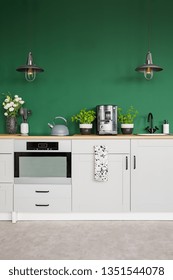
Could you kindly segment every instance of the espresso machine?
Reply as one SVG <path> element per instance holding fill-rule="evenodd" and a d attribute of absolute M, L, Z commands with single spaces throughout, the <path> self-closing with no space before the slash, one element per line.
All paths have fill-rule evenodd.
<path fill-rule="evenodd" d="M 117 106 L 115 105 L 99 105 L 96 107 L 97 115 L 97 134 L 102 135 L 116 135 L 117 133 Z"/>

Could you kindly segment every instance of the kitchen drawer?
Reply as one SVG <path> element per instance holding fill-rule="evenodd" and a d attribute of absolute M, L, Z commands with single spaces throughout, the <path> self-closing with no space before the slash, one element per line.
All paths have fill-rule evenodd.
<path fill-rule="evenodd" d="M 0 140 L 0 153 L 12 153 L 14 149 L 13 145 L 14 141 L 13 140 L 5 139 L 4 140 Z"/>
<path fill-rule="evenodd" d="M 71 210 L 71 185 L 53 185 L 25 184 L 15 184 L 14 187 L 14 209 L 15 211 L 26 212 L 70 212 Z"/>
<path fill-rule="evenodd" d="M 113 139 L 107 140 L 102 139 L 98 140 L 72 140 L 72 153 L 77 153 L 81 154 L 90 153 L 94 153 L 94 146 L 97 145 L 103 145 L 107 146 L 108 150 L 108 153 L 126 153 L 126 154 L 130 153 L 130 140 L 119 140 Z"/>
<path fill-rule="evenodd" d="M 15 197 L 14 204 L 14 211 L 17 212 L 59 212 L 71 212 L 71 199 L 69 198 L 57 198 L 59 197 L 51 198 L 28 198 L 24 197 L 24 198 Z"/>
<path fill-rule="evenodd" d="M 46 197 L 44 196 L 51 198 L 57 197 L 62 198 L 66 198 L 71 197 L 71 185 L 60 185 L 36 184 L 14 184 L 14 194 L 15 196 L 25 198 L 23 197 L 29 198 Z"/>

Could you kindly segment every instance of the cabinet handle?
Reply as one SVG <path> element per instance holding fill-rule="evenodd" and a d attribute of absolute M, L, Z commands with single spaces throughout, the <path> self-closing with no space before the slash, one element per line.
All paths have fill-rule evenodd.
<path fill-rule="evenodd" d="M 39 193 L 49 193 L 49 191 L 37 191 L 37 190 L 34 192 Z"/>
<path fill-rule="evenodd" d="M 126 170 L 128 170 L 128 157 L 126 155 Z"/>
<path fill-rule="evenodd" d="M 50 205 L 48 204 L 35 204 L 35 206 L 40 207 L 48 207 Z"/>
<path fill-rule="evenodd" d="M 134 169 L 136 169 L 136 156 L 134 156 Z"/>

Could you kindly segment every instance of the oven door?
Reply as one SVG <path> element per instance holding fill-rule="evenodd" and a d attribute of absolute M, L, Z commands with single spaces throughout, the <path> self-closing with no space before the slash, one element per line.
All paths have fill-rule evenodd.
<path fill-rule="evenodd" d="M 56 183 L 67 184 L 71 183 L 71 152 L 42 152 L 14 152 L 14 171 L 15 183 Z"/>

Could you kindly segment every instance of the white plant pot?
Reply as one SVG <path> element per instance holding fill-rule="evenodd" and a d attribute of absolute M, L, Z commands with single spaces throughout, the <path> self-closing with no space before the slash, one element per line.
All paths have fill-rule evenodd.
<path fill-rule="evenodd" d="M 87 135 L 91 134 L 91 129 L 92 131 L 93 124 L 79 124 L 81 134 L 83 135 Z"/>
<path fill-rule="evenodd" d="M 134 126 L 134 124 L 121 124 L 121 130 L 123 134 L 132 134 Z"/>

